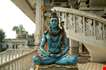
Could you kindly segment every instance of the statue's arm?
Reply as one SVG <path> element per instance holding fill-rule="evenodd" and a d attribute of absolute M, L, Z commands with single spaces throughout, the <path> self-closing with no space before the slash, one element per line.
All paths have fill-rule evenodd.
<path fill-rule="evenodd" d="M 69 39 L 66 37 L 64 37 L 64 42 L 63 40 L 64 43 L 63 48 L 63 52 L 61 53 L 66 54 L 68 52 L 69 48 Z"/>
<path fill-rule="evenodd" d="M 46 35 L 44 33 L 43 35 L 40 42 L 40 46 L 39 50 L 42 55 L 44 56 L 48 56 L 49 54 L 49 53 L 45 51 L 44 47 L 47 41 L 46 39 Z"/>

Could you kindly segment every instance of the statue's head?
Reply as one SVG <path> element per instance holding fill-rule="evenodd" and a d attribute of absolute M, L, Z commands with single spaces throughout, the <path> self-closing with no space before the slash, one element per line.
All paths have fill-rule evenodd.
<path fill-rule="evenodd" d="M 52 28 L 58 28 L 59 26 L 58 27 L 59 21 L 56 13 L 53 12 L 51 15 L 50 22 L 49 23 L 49 27 Z"/>

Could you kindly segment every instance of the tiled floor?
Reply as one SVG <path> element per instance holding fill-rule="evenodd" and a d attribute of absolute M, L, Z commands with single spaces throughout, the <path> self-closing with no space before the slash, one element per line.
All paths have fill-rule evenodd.
<path fill-rule="evenodd" d="M 90 57 L 88 56 L 82 56 L 80 57 L 79 57 L 78 70 L 103 70 L 103 66 L 106 65 L 105 63 L 98 63 L 90 62 L 89 58 L 90 60 Z"/>
<path fill-rule="evenodd" d="M 87 63 L 78 63 L 78 69 L 81 70 L 102 70 L 104 65 L 106 64 L 97 63 L 89 62 Z"/>

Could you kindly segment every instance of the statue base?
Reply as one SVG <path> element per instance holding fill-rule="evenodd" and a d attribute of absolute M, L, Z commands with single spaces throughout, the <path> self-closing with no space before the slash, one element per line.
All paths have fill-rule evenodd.
<path fill-rule="evenodd" d="M 76 65 L 62 65 L 53 64 L 49 65 L 39 65 L 39 69 L 37 70 L 78 70 L 78 66 Z"/>

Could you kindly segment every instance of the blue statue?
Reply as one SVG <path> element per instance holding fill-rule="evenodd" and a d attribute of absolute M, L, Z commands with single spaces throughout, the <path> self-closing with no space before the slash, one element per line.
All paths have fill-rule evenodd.
<path fill-rule="evenodd" d="M 59 27 L 59 21 L 57 16 L 56 13 L 52 13 L 49 24 L 49 30 L 44 33 L 42 37 L 40 42 L 40 46 L 38 50 L 38 54 L 33 56 L 32 59 L 34 64 L 38 64 L 36 65 L 43 64 L 76 64 L 78 60 L 78 59 L 77 55 L 68 55 L 67 53 L 69 49 L 69 45 L 68 38 L 67 38 L 64 30 L 62 26 L 62 28 Z M 45 45 L 47 45 L 46 47 L 45 49 Z"/>

